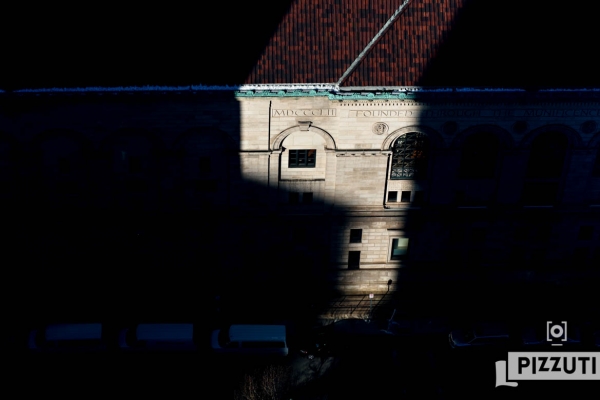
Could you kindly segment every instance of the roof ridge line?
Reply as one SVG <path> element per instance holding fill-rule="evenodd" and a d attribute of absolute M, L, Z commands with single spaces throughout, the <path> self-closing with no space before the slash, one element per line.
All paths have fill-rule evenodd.
<path fill-rule="evenodd" d="M 350 73 L 352 73 L 376 43 L 386 32 L 392 24 L 398 17 L 402 12 L 411 0 L 404 0 L 404 1 L 373 38 L 366 46 L 363 50 L 352 63 L 344 73 L 339 79 L 335 85 L 341 85 L 343 81 L 347 78 Z"/>

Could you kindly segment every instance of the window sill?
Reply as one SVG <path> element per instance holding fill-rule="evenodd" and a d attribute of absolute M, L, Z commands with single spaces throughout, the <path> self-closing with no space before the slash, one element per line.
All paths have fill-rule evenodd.
<path fill-rule="evenodd" d="M 419 209 L 423 206 L 419 205 L 415 205 L 410 203 L 387 203 L 383 206 L 387 209 Z"/>

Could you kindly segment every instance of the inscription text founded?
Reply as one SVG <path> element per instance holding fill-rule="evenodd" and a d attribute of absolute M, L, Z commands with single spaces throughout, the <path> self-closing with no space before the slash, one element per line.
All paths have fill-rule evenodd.
<path fill-rule="evenodd" d="M 336 109 L 299 109 L 295 110 L 291 109 L 272 109 L 272 117 L 284 117 L 307 116 L 314 116 L 329 117 L 336 116 Z"/>

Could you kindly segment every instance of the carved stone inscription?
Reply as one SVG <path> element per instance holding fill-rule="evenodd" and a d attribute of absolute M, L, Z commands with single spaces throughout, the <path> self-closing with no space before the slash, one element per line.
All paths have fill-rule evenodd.
<path fill-rule="evenodd" d="M 357 118 L 443 118 L 470 117 L 518 117 L 553 118 L 594 117 L 600 117 L 600 109 L 507 109 L 493 110 L 471 109 L 439 109 L 421 110 L 416 109 L 412 110 L 349 110 L 348 117 Z"/>
<path fill-rule="evenodd" d="M 272 109 L 272 117 L 281 117 L 310 116 L 331 117 L 336 116 L 336 109 L 295 109 L 297 110 L 289 109 Z"/>

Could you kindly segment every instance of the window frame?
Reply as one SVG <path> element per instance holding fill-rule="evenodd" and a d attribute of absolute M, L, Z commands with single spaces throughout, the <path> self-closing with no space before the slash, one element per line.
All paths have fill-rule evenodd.
<path fill-rule="evenodd" d="M 362 243 L 362 237 L 363 229 L 361 228 L 358 228 L 354 229 L 350 229 L 350 234 L 349 243 L 353 244 L 358 243 Z M 354 236 L 353 234 L 354 232 Z"/>
<path fill-rule="evenodd" d="M 394 191 L 388 191 L 387 202 L 388 203 L 397 203 L 398 201 L 398 191 Z"/>
<path fill-rule="evenodd" d="M 398 137 L 394 142 L 392 146 L 392 157 L 389 180 L 410 180 L 427 179 L 429 172 L 429 164 L 431 153 L 431 141 L 426 133 L 418 132 L 408 132 Z M 411 154 L 417 156 L 410 157 Z"/>
<path fill-rule="evenodd" d="M 406 260 L 408 256 L 410 243 L 410 239 L 406 237 L 398 236 L 394 236 L 389 238 L 388 261 L 401 261 Z M 399 244 L 402 239 L 406 240 L 406 245 L 404 253 L 398 256 L 394 256 L 394 250 L 396 249 L 394 246 L 394 241 L 398 241 Z"/>
<path fill-rule="evenodd" d="M 317 149 L 288 149 L 288 168 L 316 168 L 316 162 L 317 154 L 316 156 Z"/>
<path fill-rule="evenodd" d="M 356 270 L 360 269 L 360 251 L 349 251 L 348 254 L 348 269 L 351 270 Z"/>

